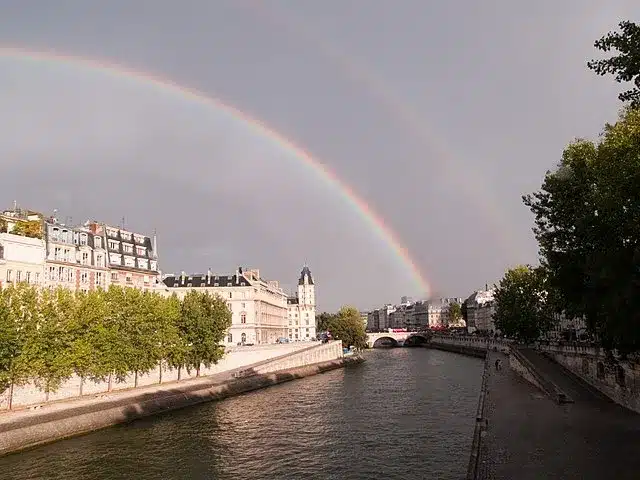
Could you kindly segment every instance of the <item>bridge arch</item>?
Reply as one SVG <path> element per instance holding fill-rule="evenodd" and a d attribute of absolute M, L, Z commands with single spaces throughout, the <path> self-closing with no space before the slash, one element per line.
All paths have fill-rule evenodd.
<path fill-rule="evenodd" d="M 411 347 L 424 345 L 428 343 L 432 336 L 428 333 L 417 332 L 419 333 L 411 333 L 404 342 L 403 346 L 407 347 Z"/>
<path fill-rule="evenodd" d="M 391 348 L 398 347 L 399 345 L 398 341 L 394 338 L 390 336 L 383 336 L 376 339 L 373 344 L 371 348 Z"/>

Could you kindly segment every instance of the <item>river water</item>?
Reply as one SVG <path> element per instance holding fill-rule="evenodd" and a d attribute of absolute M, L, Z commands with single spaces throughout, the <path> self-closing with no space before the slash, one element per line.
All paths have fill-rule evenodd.
<path fill-rule="evenodd" d="M 440 351 L 420 348 L 397 348 L 386 350 L 369 350 L 363 364 L 287 383 L 218 402 L 205 404 L 111 428 L 0 458 L 0 479 L 62 479 L 66 480 L 97 479 L 341 479 L 464 479 L 468 461 L 483 365 L 481 360 Z"/>

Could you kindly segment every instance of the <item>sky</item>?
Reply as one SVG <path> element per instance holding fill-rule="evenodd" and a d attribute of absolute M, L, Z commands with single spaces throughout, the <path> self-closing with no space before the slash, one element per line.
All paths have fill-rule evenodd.
<path fill-rule="evenodd" d="M 334 310 L 347 303 L 363 309 L 400 301 L 400 296 L 463 296 L 498 281 L 507 267 L 537 261 L 537 247 L 531 231 L 532 219 L 520 196 L 538 189 L 546 170 L 555 167 L 566 144 L 576 137 L 596 138 L 605 122 L 615 120 L 620 105 L 615 96 L 623 87 L 586 69 L 586 61 L 598 55 L 592 43 L 624 19 L 640 21 L 640 4 L 634 0 L 447 1 L 409 0 L 276 0 L 162 1 L 2 0 L 0 12 L 0 205 L 10 207 L 14 203 L 78 223 L 91 218 L 115 224 L 150 235 L 156 229 L 162 272 L 234 272 L 237 266 L 260 269 L 262 276 L 293 290 L 305 262 L 313 271 L 320 310 Z M 348 185 L 396 236 L 431 287 L 428 293 L 390 242 L 340 192 L 294 153 L 213 104 L 203 104 L 145 81 L 72 62 L 34 60 L 7 52 L 6 47 L 43 51 L 121 65 L 203 93 L 254 118 L 304 150 Z"/>

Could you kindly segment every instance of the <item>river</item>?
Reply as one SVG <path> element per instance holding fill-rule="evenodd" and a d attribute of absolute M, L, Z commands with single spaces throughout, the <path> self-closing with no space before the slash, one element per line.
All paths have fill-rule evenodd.
<path fill-rule="evenodd" d="M 107 429 L 0 458 L 0 477 L 14 480 L 31 479 L 159 479 L 341 479 L 464 479 L 468 461 L 483 366 L 482 360 L 440 351 L 420 348 L 397 348 L 386 350 L 369 350 L 363 364 L 283 384 L 218 402 L 209 403 Z"/>

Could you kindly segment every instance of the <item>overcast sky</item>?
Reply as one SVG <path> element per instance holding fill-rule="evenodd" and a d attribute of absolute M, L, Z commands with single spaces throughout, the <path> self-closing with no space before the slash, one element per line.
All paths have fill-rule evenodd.
<path fill-rule="evenodd" d="M 615 95 L 622 88 L 611 79 L 597 77 L 584 66 L 595 54 L 593 42 L 623 19 L 640 20 L 640 5 L 636 0 L 440 1 L 415 0 L 161 1 L 1 0 L 0 5 L 0 46 L 44 50 L 119 63 L 200 90 L 259 119 L 328 166 L 382 217 L 406 247 L 437 295 L 466 297 L 474 290 L 497 281 L 510 264 L 536 262 L 537 248 L 531 232 L 532 218 L 519 196 L 537 189 L 546 170 L 556 165 L 564 146 L 575 137 L 596 137 L 605 121 L 614 120 L 619 106 Z M 140 81 L 69 63 L 30 60 L 0 52 L 0 204 L 8 206 L 13 202 L 79 222 L 90 217 L 117 224 L 125 217 L 126 228 L 151 234 L 157 228 L 163 272 L 233 272 L 238 265 L 260 268 L 263 276 L 293 287 L 305 261 L 315 276 L 320 308 L 331 310 L 347 303 L 365 309 L 398 300 L 401 295 L 424 296 L 409 268 L 333 186 L 308 170 L 295 155 L 255 132 L 242 120 Z"/>

